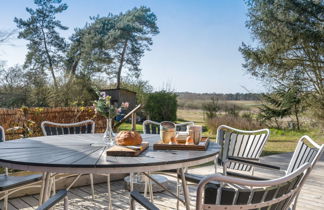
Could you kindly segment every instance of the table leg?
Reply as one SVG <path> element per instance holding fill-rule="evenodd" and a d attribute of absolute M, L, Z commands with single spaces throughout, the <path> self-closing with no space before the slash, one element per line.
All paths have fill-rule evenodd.
<path fill-rule="evenodd" d="M 184 172 L 184 168 L 180 168 L 181 177 L 183 190 L 184 195 L 185 199 L 185 202 L 186 210 L 190 210 L 190 202 L 189 191 L 186 181 Z"/>
<path fill-rule="evenodd" d="M 149 180 L 148 177 L 145 176 L 144 190 L 144 197 L 148 196 L 147 195 L 147 191 L 148 185 Z"/>
<path fill-rule="evenodd" d="M 149 191 L 150 199 L 152 203 L 154 202 L 153 197 L 153 185 L 152 187 L 153 184 L 151 180 L 152 179 L 147 180 L 150 181 L 148 183 Z M 150 172 L 148 172 L 149 177 L 150 176 Z"/>
<path fill-rule="evenodd" d="M 69 200 L 68 202 L 68 198 L 67 195 L 64 199 L 64 208 L 62 209 L 67 210 L 68 210 Z"/>
<path fill-rule="evenodd" d="M 217 171 L 218 159 L 219 155 L 217 154 L 215 157 L 214 162 L 215 172 L 217 175 Z"/>
<path fill-rule="evenodd" d="M 215 158 L 214 163 L 215 172 L 217 175 L 217 158 Z"/>
<path fill-rule="evenodd" d="M 130 173 L 130 194 L 133 190 L 133 183 L 134 173 Z M 130 210 L 135 210 L 135 202 L 131 197 L 131 195 L 128 196 L 130 196 L 129 200 L 130 198 Z"/>
<path fill-rule="evenodd" d="M 107 183 L 108 197 L 109 206 L 109 210 L 112 210 L 112 206 L 111 195 L 111 191 L 110 178 L 110 174 L 107 174 Z"/>
<path fill-rule="evenodd" d="M 45 191 L 45 181 L 47 174 L 47 172 L 44 172 L 42 175 L 42 184 L 40 192 L 39 202 L 39 206 L 43 204 Z"/>
<path fill-rule="evenodd" d="M 7 193 L 8 195 L 8 191 L 6 191 L 4 192 L 6 196 L 4 197 L 3 206 L 3 210 L 8 210 L 8 201 L 9 199 Z"/>
<path fill-rule="evenodd" d="M 176 190 L 177 197 L 179 198 L 180 197 L 180 193 L 179 184 L 180 183 L 178 174 L 180 173 L 179 169 L 177 169 L 176 174 L 177 177 Z M 176 209 L 178 210 L 179 208 L 179 199 L 178 199 L 177 200 Z"/>
<path fill-rule="evenodd" d="M 54 175 L 52 179 L 53 180 L 52 189 L 52 196 L 56 194 L 56 178 Z"/>
<path fill-rule="evenodd" d="M 92 173 L 90 174 L 89 175 L 90 180 L 91 192 L 92 196 L 92 200 L 95 200 L 94 193 L 95 189 L 94 191 L 94 178 L 92 177 L 94 177 Z"/>
<path fill-rule="evenodd" d="M 43 198 L 43 203 L 47 201 L 50 196 L 51 182 L 51 173 L 47 173 L 45 179 L 44 191 Z"/>

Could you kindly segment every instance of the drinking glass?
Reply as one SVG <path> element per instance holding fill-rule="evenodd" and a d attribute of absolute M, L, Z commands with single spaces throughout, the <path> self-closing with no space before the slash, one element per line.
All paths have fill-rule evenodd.
<path fill-rule="evenodd" d="M 201 139 L 202 135 L 202 126 L 196 125 L 190 125 L 192 126 L 188 126 L 189 130 L 189 135 L 193 141 L 195 145 L 198 145 Z"/>

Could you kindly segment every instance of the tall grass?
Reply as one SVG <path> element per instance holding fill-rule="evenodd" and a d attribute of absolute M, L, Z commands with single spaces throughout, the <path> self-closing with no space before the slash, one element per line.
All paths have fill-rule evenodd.
<path fill-rule="evenodd" d="M 216 134 L 217 128 L 221 125 L 227 125 L 236 128 L 244 130 L 252 130 L 259 129 L 263 128 L 261 124 L 254 120 L 250 118 L 246 118 L 238 116 L 226 115 L 221 115 L 223 116 L 219 116 L 212 119 L 207 120 L 207 125 L 210 131 L 214 134 Z"/>

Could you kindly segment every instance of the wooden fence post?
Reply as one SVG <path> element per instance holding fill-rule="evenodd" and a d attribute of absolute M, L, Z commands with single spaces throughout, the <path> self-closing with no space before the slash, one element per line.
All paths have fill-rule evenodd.
<path fill-rule="evenodd" d="M 136 129 L 136 114 L 134 111 L 132 114 L 132 121 L 131 119 L 132 125 L 132 131 L 135 131 Z"/>

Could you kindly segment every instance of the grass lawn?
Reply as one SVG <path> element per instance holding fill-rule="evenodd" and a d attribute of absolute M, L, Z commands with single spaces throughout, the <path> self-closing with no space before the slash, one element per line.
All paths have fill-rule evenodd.
<path fill-rule="evenodd" d="M 120 125 L 119 130 L 131 130 L 132 126 L 131 123 L 122 123 L 124 124 Z M 140 132 L 141 133 L 143 132 L 143 128 L 142 124 L 136 124 L 136 131 Z"/>
<path fill-rule="evenodd" d="M 204 124 L 203 111 L 198 109 L 178 109 L 177 112 L 177 116 L 179 120 L 184 121 L 192 121 L 198 124 Z"/>
<path fill-rule="evenodd" d="M 296 146 L 297 142 L 303 135 L 307 135 L 311 137 L 313 140 L 319 144 L 324 144 L 324 135 L 318 130 L 307 130 L 301 131 L 285 130 L 271 129 L 270 133 L 270 137 L 267 143 L 266 143 L 264 151 L 263 151 L 262 155 L 268 155 L 281 153 L 286 152 L 293 152 Z"/>

